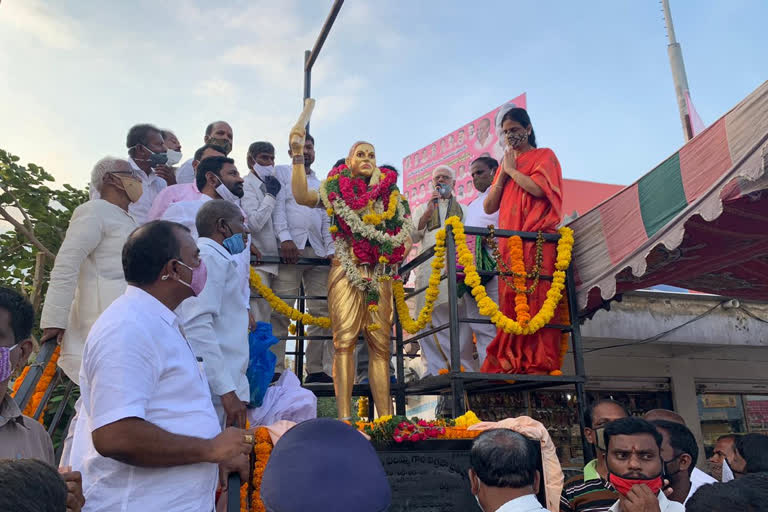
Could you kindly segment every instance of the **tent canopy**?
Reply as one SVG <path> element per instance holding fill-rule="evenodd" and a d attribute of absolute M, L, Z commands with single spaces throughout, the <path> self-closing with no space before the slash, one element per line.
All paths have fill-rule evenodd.
<path fill-rule="evenodd" d="M 663 284 L 742 299 L 768 300 L 768 119 L 768 81 L 724 116 L 643 177 L 569 224 L 575 231 L 574 263 L 580 314 L 587 316 L 620 293 Z"/>

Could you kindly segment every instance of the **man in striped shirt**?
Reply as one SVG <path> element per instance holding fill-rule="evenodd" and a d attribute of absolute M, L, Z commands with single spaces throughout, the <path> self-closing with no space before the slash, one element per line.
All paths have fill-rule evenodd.
<path fill-rule="evenodd" d="M 560 506 L 560 512 L 607 512 L 620 496 L 607 480 L 606 453 L 606 447 L 603 440 L 603 430 L 606 424 L 629 416 L 629 412 L 622 403 L 609 399 L 601 399 L 591 404 L 584 412 L 585 436 L 588 442 L 596 448 L 596 458 L 589 462 L 584 468 L 583 473 L 575 476 L 566 481 L 561 495 Z"/>

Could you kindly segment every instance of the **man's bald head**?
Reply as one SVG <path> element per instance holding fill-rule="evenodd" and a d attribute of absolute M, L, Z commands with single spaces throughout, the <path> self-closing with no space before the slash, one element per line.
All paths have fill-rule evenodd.
<path fill-rule="evenodd" d="M 686 425 L 684 419 L 677 413 L 673 411 L 666 409 L 654 409 L 645 413 L 643 417 L 646 420 L 651 422 L 660 420 L 664 421 L 668 421 L 682 425 Z"/>

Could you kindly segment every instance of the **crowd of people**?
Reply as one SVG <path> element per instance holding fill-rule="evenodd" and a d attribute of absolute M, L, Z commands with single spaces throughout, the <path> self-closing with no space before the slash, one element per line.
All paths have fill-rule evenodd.
<path fill-rule="evenodd" d="M 91 170 L 90 200 L 76 208 L 55 262 L 40 319 L 43 340 L 61 343 L 59 367 L 81 389 L 55 480 L 50 465 L 55 463 L 50 439 L 38 423 L 23 415 L 7 390 L 11 375 L 25 365 L 33 349 L 34 310 L 17 291 L 0 288 L 0 456 L 14 460 L 0 464 L 0 489 L 12 489 L 20 473 L 40 482 L 39 500 L 63 500 L 68 510 L 104 511 L 121 510 L 214 511 L 216 491 L 225 487 L 219 476 L 238 471 L 246 479 L 255 434 L 246 427 L 286 420 L 301 424 L 284 435 L 272 455 L 261 492 L 269 509 L 278 512 L 316 506 L 323 510 L 385 510 L 391 498 L 380 464 L 367 443 L 358 459 L 350 459 L 358 434 L 340 422 L 317 421 L 314 395 L 299 385 L 332 383 L 334 346 L 328 329 L 309 327 L 305 375 L 294 376 L 284 362 L 290 321 L 250 288 L 251 270 L 278 296 L 290 302 L 304 289 L 310 315 L 329 316 L 325 296 L 335 248 L 326 211 L 301 205 L 293 197 L 290 166 L 277 165 L 274 145 L 266 140 L 250 143 L 243 174 L 230 156 L 234 134 L 230 124 L 220 121 L 209 124 L 193 157 L 181 163 L 182 146 L 173 132 L 147 124 L 134 125 L 126 135 L 127 158 L 104 157 Z M 631 418 L 622 404 L 603 400 L 588 408 L 586 437 L 598 453 L 579 475 L 564 483 L 560 511 L 679 511 L 687 501 L 707 507 L 716 498 L 698 499 L 697 488 L 713 495 L 731 492 L 739 483 L 705 486 L 715 480 L 697 469 L 698 445 L 680 417 L 669 411 L 650 411 L 645 419 Z M 456 170 L 444 165 L 434 168 L 432 199 L 414 210 L 412 240 L 429 248 L 448 217 L 457 216 L 465 225 L 535 232 L 554 232 L 561 221 L 562 194 L 560 165 L 552 150 L 538 148 L 530 119 L 524 109 L 512 108 L 500 115 L 498 128 L 509 144 L 502 162 L 483 155 L 468 166 L 479 197 L 464 206 L 455 194 Z M 529 441 L 517 432 L 497 431 L 480 435 L 473 448 L 469 481 L 483 511 L 539 510 L 534 498 L 542 482 Z M 544 374 L 559 371 L 560 331 L 545 328 L 530 337 L 505 333 L 486 323 L 460 324 L 460 361 L 465 370 Z M 261 322 L 268 323 L 279 342 L 272 346 L 277 362 L 265 402 L 254 405 L 248 378 L 249 335 Z M 719 479 L 767 471 L 765 437 L 743 436 L 718 444 Z M 450 367 L 450 342 L 447 328 L 420 341 L 426 376 Z M 338 484 L 311 495 L 309 482 L 324 471 L 323 461 L 312 460 L 317 440 L 339 459 Z M 516 286 L 487 274 L 482 278 L 488 294 L 510 317 L 515 309 Z M 497 270 L 494 249 L 479 236 L 471 241 L 478 270 Z M 554 246 L 546 246 L 540 253 L 533 241 L 523 243 L 525 266 L 554 264 Z M 302 154 L 309 188 L 317 190 L 321 182 L 313 167 L 316 141 L 307 134 Z M 0 492 L 0 510 L 64 510 L 11 504 L 35 499 L 27 494 Z M 367 492 L 346 496 L 341 485 L 363 474 L 367 464 L 374 487 Z M 440 292 L 428 330 L 449 322 L 447 289 Z M 477 305 L 466 289 L 460 289 L 462 317 L 481 320 Z M 361 503 L 372 500 L 369 508 L 326 508 L 318 496 Z M 549 285 L 541 281 L 528 297 L 534 312 L 546 298 Z M 430 266 L 427 262 L 417 269 L 416 288 L 428 285 Z M 366 382 L 365 344 L 358 357 L 357 382 Z M 509 260 L 510 247 L 498 240 L 500 258 Z M 295 482 L 299 492 L 280 490 L 280 482 Z M 29 463 L 18 459 L 36 459 L 47 464 Z"/>

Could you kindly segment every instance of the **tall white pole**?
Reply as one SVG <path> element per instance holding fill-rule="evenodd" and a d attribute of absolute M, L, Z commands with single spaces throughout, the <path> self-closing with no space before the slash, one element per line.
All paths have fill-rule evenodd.
<path fill-rule="evenodd" d="M 668 0 L 661 0 L 663 9 L 669 42 L 668 51 L 678 106 L 685 139 L 687 141 L 691 139 L 693 135 L 691 125 L 690 117 L 687 106 L 686 99 L 686 94 L 690 94 L 680 45 L 676 40 L 672 18 Z"/>

